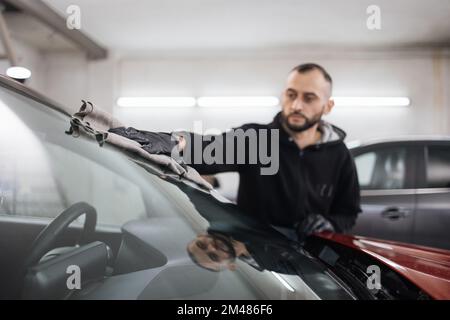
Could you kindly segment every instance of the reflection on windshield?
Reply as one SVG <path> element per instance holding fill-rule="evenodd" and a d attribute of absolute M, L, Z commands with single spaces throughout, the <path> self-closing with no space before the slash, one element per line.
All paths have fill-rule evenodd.
<path fill-rule="evenodd" d="M 237 267 L 236 259 L 249 265 L 259 271 L 265 270 L 280 273 L 301 275 L 307 272 L 314 271 L 319 265 L 311 262 L 311 260 L 302 249 L 299 244 L 291 241 L 275 231 L 271 231 L 269 227 L 259 229 L 249 228 L 240 228 L 227 223 L 210 221 L 211 225 L 206 234 L 200 234 L 187 245 L 187 252 L 194 263 L 203 268 L 213 271 L 218 272 L 226 270 L 235 271 Z"/>
<path fill-rule="evenodd" d="M 292 275 L 299 276 L 309 286 L 327 298 L 342 298 L 348 296 L 332 277 L 328 274 L 325 266 L 306 252 L 300 243 L 287 237 L 269 225 L 255 220 L 241 212 L 234 204 L 221 202 L 212 198 L 207 194 L 198 190 L 188 187 L 182 183 L 176 183 L 179 188 L 187 195 L 199 214 L 208 221 L 209 226 L 205 232 L 200 232 L 186 244 L 186 251 L 192 262 L 201 268 L 214 272 L 238 271 L 241 263 L 250 266 L 253 271 L 270 271 L 275 274 Z"/>
<path fill-rule="evenodd" d="M 192 260 L 199 266 L 212 271 L 220 271 L 226 269 L 234 271 L 236 267 L 235 261 L 237 257 L 251 257 L 247 249 L 243 243 L 219 234 L 200 234 L 187 246 L 187 250 Z"/>
<path fill-rule="evenodd" d="M 45 216 L 45 212 L 60 212 L 65 207 L 61 197 L 58 197 L 57 186 L 44 146 L 32 130 L 30 130 L 20 117 L 15 114 L 6 104 L 3 100 L 0 100 L 0 187 L 0 214 L 14 215 Z"/>

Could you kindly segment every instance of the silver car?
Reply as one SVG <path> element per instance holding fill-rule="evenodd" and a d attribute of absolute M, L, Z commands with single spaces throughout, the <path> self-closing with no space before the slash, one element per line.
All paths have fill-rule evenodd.
<path fill-rule="evenodd" d="M 359 216 L 352 232 L 353 234 L 411 243 L 428 246 L 450 249 L 450 136 L 445 137 L 411 137 L 386 141 L 379 140 L 355 146 L 349 146 L 355 160 L 361 188 L 361 204 L 363 211 Z"/>

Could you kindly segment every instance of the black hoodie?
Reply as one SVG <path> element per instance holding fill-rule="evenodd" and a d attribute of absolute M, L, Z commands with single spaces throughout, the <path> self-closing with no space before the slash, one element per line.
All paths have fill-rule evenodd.
<path fill-rule="evenodd" d="M 187 163 L 203 174 L 210 174 L 233 171 L 239 172 L 240 179 L 237 203 L 241 210 L 264 223 L 291 228 L 304 220 L 306 216 L 313 214 L 321 214 L 331 222 L 337 232 L 344 232 L 350 229 L 354 224 L 360 210 L 360 193 L 356 169 L 351 155 L 343 141 L 346 135 L 344 131 L 324 121 L 319 124 L 322 135 L 321 141 L 316 144 L 300 149 L 284 129 L 281 124 L 281 116 L 279 112 L 272 122 L 266 125 L 258 124 L 246 124 L 239 128 L 245 130 L 250 129 L 279 129 L 279 171 L 273 175 L 261 175 L 261 164 L 225 164 Z M 202 145 L 203 149 L 214 140 L 214 136 L 210 136 L 209 141 L 203 141 Z M 186 149 L 194 153 L 193 147 L 194 143 L 188 144 Z M 191 134 L 190 141 L 195 138 L 195 134 Z M 224 154 L 228 152 L 223 145 Z"/>

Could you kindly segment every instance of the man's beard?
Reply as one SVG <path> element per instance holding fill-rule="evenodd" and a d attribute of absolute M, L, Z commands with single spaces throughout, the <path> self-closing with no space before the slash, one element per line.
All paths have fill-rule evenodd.
<path fill-rule="evenodd" d="M 323 109 L 321 112 L 315 115 L 311 118 L 309 118 L 301 112 L 299 111 L 294 112 L 290 114 L 286 117 L 283 113 L 281 113 L 282 117 L 282 121 L 288 129 L 294 132 L 301 132 L 305 131 L 309 129 L 315 125 L 320 122 L 323 115 Z M 304 118 L 304 123 L 300 125 L 291 124 L 289 121 L 289 117 L 293 116 L 294 115 L 300 116 Z"/>

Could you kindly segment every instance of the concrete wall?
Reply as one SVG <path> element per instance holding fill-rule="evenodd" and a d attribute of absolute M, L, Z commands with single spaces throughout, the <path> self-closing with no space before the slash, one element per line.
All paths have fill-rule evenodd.
<path fill-rule="evenodd" d="M 115 85 L 115 73 L 117 69 L 117 60 L 113 58 L 99 61 L 88 61 L 82 53 L 52 53 L 44 55 L 43 62 L 45 69 L 44 73 L 46 79 L 44 92 L 53 99 L 62 103 L 67 106 L 70 110 L 75 111 L 80 107 L 81 99 L 87 99 L 100 105 L 111 112 L 113 111 L 114 98 L 116 90 Z"/>

